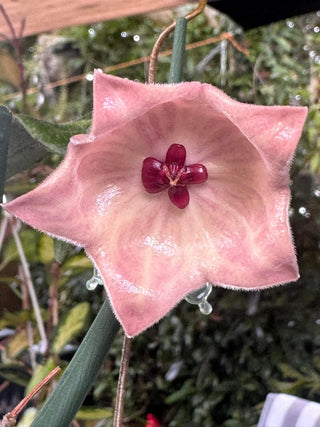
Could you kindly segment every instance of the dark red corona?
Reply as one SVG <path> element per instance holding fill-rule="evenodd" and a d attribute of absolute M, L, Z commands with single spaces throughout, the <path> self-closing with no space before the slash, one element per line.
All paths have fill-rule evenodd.
<path fill-rule="evenodd" d="M 203 183 L 207 180 L 208 176 L 207 170 L 205 166 L 201 164 L 185 165 L 186 155 L 186 150 L 184 146 L 180 144 L 172 144 L 167 151 L 165 161 L 163 162 L 151 157 L 144 159 L 142 169 L 142 182 L 147 193 L 157 193 L 162 191 L 168 189 L 168 194 L 171 201 L 175 206 L 181 209 L 186 208 L 189 203 L 189 193 L 187 187 L 190 184 L 199 184 Z"/>

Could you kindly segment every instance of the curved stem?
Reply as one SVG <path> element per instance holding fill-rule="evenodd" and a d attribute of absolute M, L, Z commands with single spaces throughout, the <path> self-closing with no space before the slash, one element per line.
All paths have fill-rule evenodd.
<path fill-rule="evenodd" d="M 123 342 L 122 353 L 120 366 L 118 383 L 116 401 L 114 413 L 113 427 L 121 427 L 122 425 L 123 410 L 124 406 L 125 389 L 130 357 L 131 349 L 131 340 L 125 334 Z"/>
<path fill-rule="evenodd" d="M 23 247 L 17 228 L 17 224 L 13 218 L 11 218 L 11 229 L 12 233 L 19 255 L 21 263 L 24 278 L 29 294 L 32 304 L 37 324 L 43 347 L 47 350 L 48 342 L 41 314 L 40 308 L 36 294 L 34 288 L 29 267 L 24 251 Z"/>
<path fill-rule="evenodd" d="M 158 58 L 160 49 L 164 41 L 167 37 L 175 28 L 177 20 L 173 22 L 173 23 L 166 28 L 160 35 L 154 45 L 150 56 L 150 60 L 148 78 L 148 83 L 153 84 L 155 83 L 157 63 L 158 63 Z M 196 9 L 185 16 L 184 17 L 188 22 L 200 14 L 204 9 L 208 0 L 199 0 L 199 3 Z"/>

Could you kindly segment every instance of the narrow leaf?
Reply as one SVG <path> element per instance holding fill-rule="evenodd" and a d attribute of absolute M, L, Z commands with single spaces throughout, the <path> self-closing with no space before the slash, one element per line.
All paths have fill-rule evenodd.
<path fill-rule="evenodd" d="M 102 408 L 88 407 L 84 407 L 80 409 L 76 415 L 76 419 L 81 420 L 98 420 L 112 417 L 113 415 L 113 410 L 110 408 Z"/>
<path fill-rule="evenodd" d="M 68 427 L 78 411 L 102 364 L 119 330 L 120 325 L 114 315 L 108 301 L 106 300 L 100 310 L 96 318 L 76 353 L 58 383 L 54 391 L 45 404 L 32 424 L 32 427 Z"/>
<path fill-rule="evenodd" d="M 38 385 L 41 381 L 43 379 L 56 367 L 56 364 L 53 358 L 49 358 L 44 365 L 38 365 L 32 377 L 27 386 L 25 391 L 25 395 L 26 395 Z"/>
<path fill-rule="evenodd" d="M 30 377 L 25 368 L 25 367 L 19 364 L 12 363 L 10 364 L 0 364 L 0 376 L 11 382 L 13 382 L 20 385 L 25 387 L 29 381 Z"/>

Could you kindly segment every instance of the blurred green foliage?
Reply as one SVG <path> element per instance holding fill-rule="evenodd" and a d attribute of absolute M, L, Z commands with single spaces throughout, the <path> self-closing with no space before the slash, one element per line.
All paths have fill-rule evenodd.
<path fill-rule="evenodd" d="M 224 16 L 211 11 L 188 24 L 187 44 L 232 31 L 235 40 L 249 50 L 249 58 L 226 40 L 187 51 L 185 71 L 186 80 L 198 80 L 214 84 L 239 101 L 271 105 L 276 104 L 309 105 L 310 113 L 292 170 L 292 201 L 290 214 L 300 267 L 301 278 L 297 283 L 258 293 L 235 292 L 216 288 L 209 300 L 215 304 L 213 314 L 205 318 L 195 307 L 183 302 L 157 325 L 134 339 L 125 406 L 125 425 L 142 426 L 148 412 L 154 413 L 165 427 L 202 426 L 248 427 L 256 424 L 267 392 L 285 392 L 320 401 L 320 197 L 320 114 L 319 103 L 320 55 L 320 12 L 258 28 L 245 33 Z M 94 67 L 102 68 L 149 55 L 154 42 L 164 25 L 163 15 L 151 17 L 141 16 L 63 30 L 57 35 L 26 39 L 25 44 L 25 61 L 29 84 L 39 83 L 39 92 L 28 97 L 29 112 L 36 118 L 54 123 L 90 119 L 92 103 L 91 72 Z M 59 249 L 60 265 L 53 258 L 53 242 L 24 226 L 20 234 L 28 258 L 51 345 L 45 356 L 36 348 L 36 365 L 32 367 L 25 335 L 19 335 L 28 320 L 36 331 L 36 325 L 29 309 L 11 313 L 2 309 L 1 325 L 12 329 L 14 334 L 3 341 L 1 351 L 0 377 L 29 387 L 46 372 L 53 362 L 65 365 L 88 327 L 88 318 L 97 312 L 103 297 L 102 286 L 91 292 L 84 285 L 92 274 L 92 265 L 79 248 Z M 111 426 L 110 409 L 114 402 L 119 367 L 122 337 L 119 336 L 98 378 L 85 402 L 87 412 L 78 419 L 80 427 L 92 427 L 99 414 L 93 410 L 98 407 L 105 426 Z M 10 288 L 23 299 L 19 287 L 23 281 L 18 274 L 19 259 L 13 242 L 8 235 L 0 260 L 0 289 Z M 22 193 L 47 175 L 47 165 L 33 169 L 8 180 L 7 193 Z M 115 71 L 115 75 L 145 81 L 147 69 L 145 63 Z M 53 79 L 65 78 L 83 72 L 87 77 L 80 82 L 46 90 L 45 85 Z M 7 71 L 1 75 L 0 97 L 16 91 L 16 80 L 9 79 Z M 166 82 L 169 68 L 169 56 L 159 60 L 158 82 Z M 62 141 L 60 137 L 47 164 L 53 168 L 61 159 Z M 12 110 L 20 112 L 21 100 L 14 98 L 6 102 Z M 56 72 L 53 76 L 45 67 L 45 60 L 48 56 Z M 53 300 L 58 304 L 58 320 L 53 322 Z M 22 345 L 12 352 L 13 340 L 20 336 Z M 62 125 L 61 134 L 70 132 L 68 126 Z M 38 406 L 45 398 L 47 392 L 43 392 L 38 400 Z M 163 49 L 171 48 L 171 36 Z M 88 121 L 80 121 L 79 128 L 87 126 Z M 79 309 L 82 316 L 72 316 Z M 9 50 L 1 50 L 4 56 Z"/>

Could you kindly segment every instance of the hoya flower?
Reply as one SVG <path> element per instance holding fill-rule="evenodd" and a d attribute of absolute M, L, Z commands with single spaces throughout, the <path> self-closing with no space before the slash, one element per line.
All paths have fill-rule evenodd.
<path fill-rule="evenodd" d="M 72 136 L 65 159 L 58 168 L 36 189 L 5 205 L 6 210 L 37 229 L 83 247 L 102 276 L 115 313 L 128 336 L 134 336 L 156 322 L 189 293 L 209 282 L 226 288 L 255 290 L 297 280 L 298 268 L 288 221 L 289 189 L 289 168 L 307 113 L 306 108 L 277 106 L 273 107 L 257 106 L 236 102 L 211 85 L 195 82 L 172 85 L 148 85 L 97 73 L 94 82 L 94 106 L 92 127 L 89 134 Z"/>

